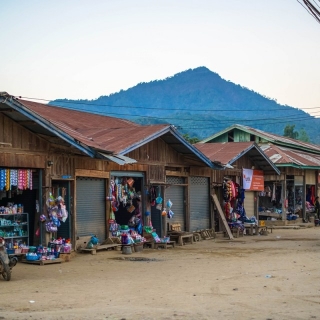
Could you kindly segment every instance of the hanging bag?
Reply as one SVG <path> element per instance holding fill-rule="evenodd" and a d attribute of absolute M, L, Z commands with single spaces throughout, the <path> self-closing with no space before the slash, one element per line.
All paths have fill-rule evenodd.
<path fill-rule="evenodd" d="M 156 203 L 158 204 L 162 204 L 163 200 L 161 196 L 160 195 L 160 188 L 158 191 L 158 197 L 156 199 Z"/>
<path fill-rule="evenodd" d="M 166 204 L 167 208 L 171 209 L 169 208 L 171 208 L 173 204 L 169 198 Z"/>

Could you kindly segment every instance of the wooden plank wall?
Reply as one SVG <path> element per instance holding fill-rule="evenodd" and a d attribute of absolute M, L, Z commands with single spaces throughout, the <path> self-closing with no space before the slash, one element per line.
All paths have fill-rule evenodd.
<path fill-rule="evenodd" d="M 0 141 L 3 142 L 10 143 L 12 148 L 27 151 L 33 151 L 44 152 L 48 151 L 49 144 L 45 140 L 34 134 L 9 118 L 0 113 Z"/>
<path fill-rule="evenodd" d="M 181 159 L 182 156 L 179 154 L 162 140 L 163 139 L 159 138 L 148 143 L 133 151 L 128 153 L 127 156 L 135 159 L 140 162 L 151 162 L 154 164 L 167 164 L 171 163 L 171 164 L 175 163 L 179 164 L 183 163 Z"/>
<path fill-rule="evenodd" d="M 18 124 L 2 114 L 0 114 L 0 142 L 7 143 L 10 145 L 0 144 L 0 166 L 11 167 L 36 168 L 45 168 L 45 163 L 46 155 L 48 152 L 50 144 L 46 141 Z"/>

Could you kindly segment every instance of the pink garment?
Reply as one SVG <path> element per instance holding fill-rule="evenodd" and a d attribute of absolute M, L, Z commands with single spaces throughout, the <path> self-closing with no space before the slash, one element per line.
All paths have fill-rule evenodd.
<path fill-rule="evenodd" d="M 231 187 L 232 199 L 236 197 L 236 189 L 235 184 L 232 180 L 231 185 Z"/>
<path fill-rule="evenodd" d="M 23 190 L 24 182 L 24 170 L 20 169 L 19 171 L 18 169 L 18 189 Z"/>

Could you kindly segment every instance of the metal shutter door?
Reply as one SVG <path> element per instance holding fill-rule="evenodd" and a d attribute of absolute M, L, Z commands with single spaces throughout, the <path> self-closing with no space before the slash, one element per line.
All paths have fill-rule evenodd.
<path fill-rule="evenodd" d="M 210 226 L 210 216 L 209 193 L 209 183 L 208 178 L 204 177 L 191 177 L 190 182 L 190 231 L 195 231 L 201 229 L 208 229 Z"/>
<path fill-rule="evenodd" d="M 106 238 L 105 197 L 105 179 L 89 178 L 81 177 L 77 178 L 76 185 L 76 211 L 77 217 L 76 215 L 77 236 L 81 236 L 96 235 L 101 243 Z"/>
<path fill-rule="evenodd" d="M 244 206 L 246 214 L 247 217 L 249 218 L 253 216 L 254 216 L 254 198 L 255 192 L 246 191 L 245 193 Z"/>
<path fill-rule="evenodd" d="M 185 215 L 184 194 L 184 187 L 182 186 L 175 186 L 174 184 L 182 184 L 184 183 L 184 179 L 179 177 L 171 177 L 171 176 L 166 178 L 166 183 L 168 184 L 172 184 L 172 185 L 168 187 L 165 191 L 165 200 L 164 204 L 165 206 L 169 198 L 173 204 L 171 209 L 174 213 L 174 215 L 172 219 L 167 219 L 168 222 L 173 223 L 180 223 L 181 227 L 181 230 L 185 231 L 186 229 Z"/>

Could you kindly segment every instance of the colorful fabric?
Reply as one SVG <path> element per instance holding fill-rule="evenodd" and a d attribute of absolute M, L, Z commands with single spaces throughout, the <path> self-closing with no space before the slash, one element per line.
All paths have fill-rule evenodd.
<path fill-rule="evenodd" d="M 5 190 L 7 191 L 11 189 L 10 182 L 10 169 L 6 169 L 6 175 Z"/>
<path fill-rule="evenodd" d="M 6 183 L 6 170 L 4 169 L 0 169 L 0 190 L 4 190 Z"/>
<path fill-rule="evenodd" d="M 28 169 L 1 169 L 0 167 L 0 191 L 4 191 L 3 190 L 7 191 L 11 190 L 12 186 L 18 187 L 19 190 L 24 190 L 28 189 L 32 190 L 32 170 Z"/>
<path fill-rule="evenodd" d="M 11 169 L 10 172 L 10 185 L 13 186 L 17 186 L 18 184 L 18 170 L 14 169 Z"/>

